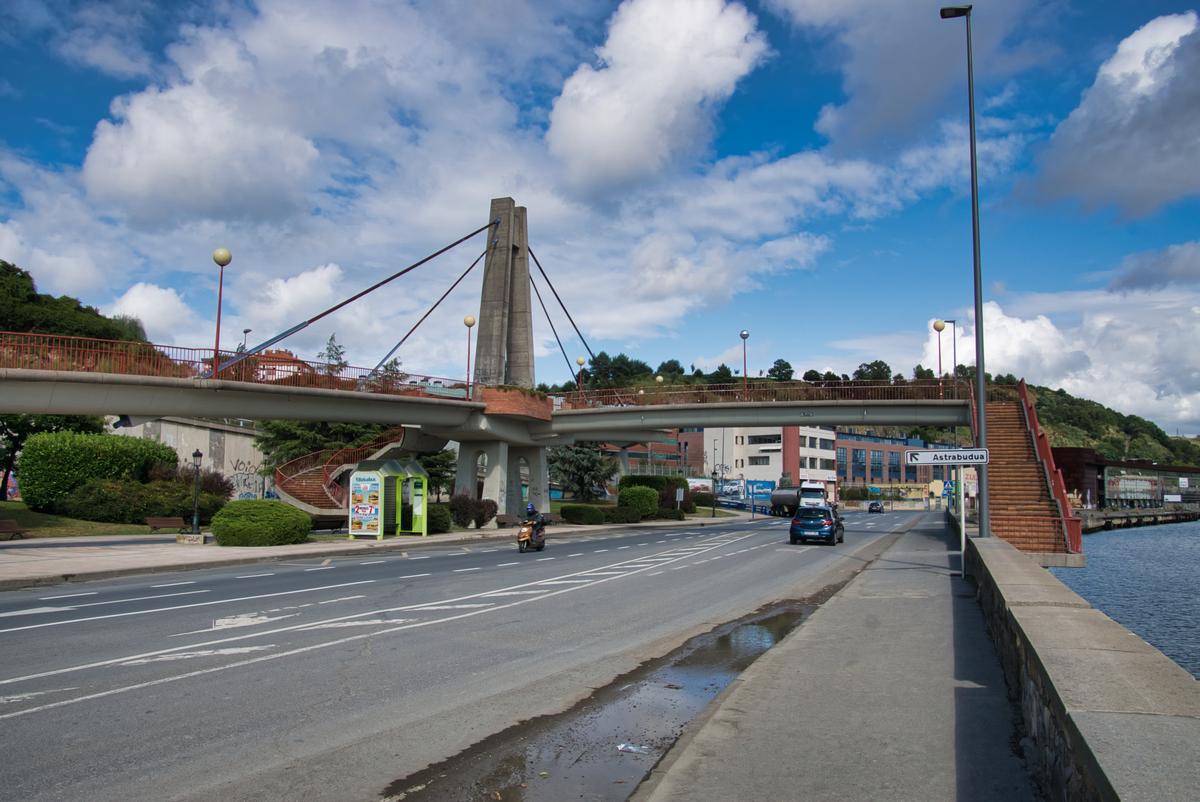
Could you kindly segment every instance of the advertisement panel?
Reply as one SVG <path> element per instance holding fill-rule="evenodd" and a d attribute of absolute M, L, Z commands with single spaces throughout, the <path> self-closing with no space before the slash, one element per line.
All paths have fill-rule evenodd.
<path fill-rule="evenodd" d="M 382 488 L 380 475 L 375 472 L 354 472 L 351 477 L 350 485 L 349 516 L 349 531 L 352 536 L 357 534 L 379 536 L 382 513 Z"/>

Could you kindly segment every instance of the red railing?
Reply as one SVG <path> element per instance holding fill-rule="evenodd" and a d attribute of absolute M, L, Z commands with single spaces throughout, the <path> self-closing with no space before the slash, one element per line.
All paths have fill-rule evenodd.
<path fill-rule="evenodd" d="M 1016 387 L 1030 430 L 1033 435 L 1036 453 L 1046 473 L 1052 494 L 1059 509 L 1065 538 L 1069 553 L 1082 553 L 1082 521 L 1072 515 L 1072 509 L 1067 494 L 1061 472 L 1056 467 L 1048 437 L 1040 427 L 1035 406 L 1029 395 L 1026 382 L 1022 379 Z"/>
<path fill-rule="evenodd" d="M 400 426 L 387 430 L 367 443 L 359 446 L 347 447 L 329 452 L 323 467 L 323 485 L 326 492 L 340 506 L 346 503 L 346 488 L 334 481 L 334 475 L 341 466 L 356 463 L 388 444 L 402 442 L 405 430 Z"/>
<path fill-rule="evenodd" d="M 297 476 L 322 464 L 333 451 L 329 450 L 322 450 L 299 457 L 277 467 L 275 471 L 275 485 L 286 492 L 286 483 Z"/>
<path fill-rule="evenodd" d="M 177 378 L 210 378 L 213 366 L 213 349 L 195 349 L 127 341 L 104 340 L 45 334 L 0 332 L 0 368 L 29 369 Z M 250 356 L 218 373 L 219 380 L 278 386 L 291 386 L 448 399 L 466 399 L 466 381 L 413 373 L 374 373 L 371 369 L 351 366 L 339 367 L 299 359 L 286 352 L 270 351 Z M 222 351 L 219 359 L 223 363 L 237 356 L 236 352 Z"/>
<path fill-rule="evenodd" d="M 697 385 L 693 384 L 668 384 L 634 387 L 599 389 L 585 389 L 565 394 L 564 408 L 588 408 L 618 406 L 757 402 L 898 400 L 964 400 L 970 397 L 969 383 L 964 381 L 939 381 L 935 379 L 897 383 L 878 381 L 785 382 L 756 380 L 745 386 L 741 383 Z"/>

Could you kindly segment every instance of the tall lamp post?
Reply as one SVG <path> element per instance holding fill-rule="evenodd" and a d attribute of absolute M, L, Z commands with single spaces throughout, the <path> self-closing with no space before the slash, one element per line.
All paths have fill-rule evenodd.
<path fill-rule="evenodd" d="M 957 385 L 956 325 L 956 320 L 952 319 L 946 319 L 944 323 L 950 324 L 952 329 L 952 369 L 951 373 L 954 380 L 952 387 L 954 390 L 954 396 L 957 400 L 959 396 Z M 957 448 L 957 436 L 958 426 L 954 427 L 954 443 Z"/>
<path fill-rule="evenodd" d="M 213 251 L 212 259 L 219 267 L 219 281 L 218 298 L 213 365 L 213 378 L 216 378 L 220 360 L 220 332 L 223 284 L 223 270 L 232 260 L 231 252 L 227 248 L 221 247 Z"/>
<path fill-rule="evenodd" d="M 719 476 L 719 472 L 715 466 L 711 474 L 712 484 L 712 508 L 710 517 L 715 518 L 715 511 L 717 491 L 717 483 Z"/>
<path fill-rule="evenodd" d="M 243 328 L 243 339 L 241 345 L 241 350 L 244 351 L 246 347 L 248 334 L 253 330 L 250 328 Z"/>
<path fill-rule="evenodd" d="M 582 372 L 583 368 L 586 361 L 584 357 L 578 356 L 575 361 L 577 365 L 577 390 L 579 394 L 581 403 L 583 399 Z"/>
<path fill-rule="evenodd" d="M 937 333 L 938 374 L 939 390 L 939 398 L 943 398 L 942 386 L 943 376 L 943 372 L 941 354 L 941 335 L 946 325 L 944 321 L 938 319 L 931 325 Z"/>
<path fill-rule="evenodd" d="M 192 454 L 192 458 L 194 470 L 193 516 L 192 525 L 192 534 L 200 534 L 200 527 L 198 505 L 198 498 L 200 490 L 200 467 L 203 454 L 198 448 Z"/>
<path fill-rule="evenodd" d="M 471 328 L 475 325 L 476 321 L 475 317 L 471 315 L 464 316 L 463 322 L 467 331 L 467 356 L 466 371 L 467 393 L 467 400 L 471 399 L 472 382 L 471 371 Z"/>
<path fill-rule="evenodd" d="M 748 384 L 747 363 L 746 342 L 749 336 L 749 331 L 744 329 L 739 332 L 739 335 L 743 343 L 743 375 L 744 395 L 748 400 Z"/>
<path fill-rule="evenodd" d="M 966 17 L 967 68 L 968 88 L 971 194 L 974 282 L 975 335 L 976 357 L 976 428 L 979 448 L 987 448 L 986 425 L 986 405 L 982 291 L 977 163 L 973 79 L 973 66 L 971 24 L 971 5 L 941 7 L 940 13 L 942 19 Z M 990 537 L 988 501 L 988 470 L 986 464 L 977 467 L 978 477 L 979 537 Z"/>

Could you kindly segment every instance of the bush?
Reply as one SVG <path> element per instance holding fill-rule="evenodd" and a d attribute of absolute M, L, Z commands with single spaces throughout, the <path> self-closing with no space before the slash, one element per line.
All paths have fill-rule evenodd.
<path fill-rule="evenodd" d="M 657 507 L 662 508 L 675 506 L 676 489 L 684 490 L 683 499 L 684 504 L 691 501 L 691 491 L 686 479 L 678 476 L 650 476 L 628 475 L 620 478 L 619 487 L 620 491 L 635 486 L 650 487 L 657 491 L 658 497 Z"/>
<path fill-rule="evenodd" d="M 659 508 L 656 512 L 655 517 L 660 519 L 669 520 L 684 520 L 684 512 L 681 510 L 673 508 Z"/>
<path fill-rule="evenodd" d="M 680 509 L 687 514 L 695 514 L 697 510 L 697 505 L 694 500 L 685 500 L 681 505 Z"/>
<path fill-rule="evenodd" d="M 564 519 L 570 523 L 592 525 L 605 523 L 605 513 L 604 508 L 591 505 L 574 504 L 572 505 L 563 505 L 560 513 Z"/>
<path fill-rule="evenodd" d="M 429 534 L 436 534 L 450 532 L 452 524 L 452 518 L 451 511 L 447 505 L 429 505 L 427 517 L 427 530 Z"/>
<path fill-rule="evenodd" d="M 240 500 L 230 502 L 213 517 L 212 530 L 218 544 L 222 546 L 265 546 L 306 542 L 312 526 L 312 520 L 308 514 L 285 503 L 273 500 Z"/>
<path fill-rule="evenodd" d="M 493 500 L 485 499 L 475 501 L 472 519 L 477 529 L 481 529 L 484 525 L 495 517 L 498 511 L 498 504 Z"/>
<path fill-rule="evenodd" d="M 467 528 L 471 523 L 474 517 L 475 499 L 465 494 L 460 494 L 451 496 L 449 504 L 449 510 L 453 523 L 461 528 Z"/>
<path fill-rule="evenodd" d="M 84 520 L 120 523 L 142 523 L 148 516 L 181 517 L 190 522 L 193 512 L 193 491 L 174 481 L 163 481 L 144 484 L 129 480 L 92 479 L 80 486 L 59 502 L 57 507 L 63 514 Z M 208 523 L 227 501 L 223 496 L 201 492 L 195 502 L 201 523 Z"/>
<path fill-rule="evenodd" d="M 714 500 L 713 494 L 708 492 L 697 492 L 692 495 L 692 500 L 697 508 L 706 507 L 712 507 Z"/>
<path fill-rule="evenodd" d="M 642 517 L 641 513 L 636 509 L 629 507 L 615 506 L 617 507 L 606 507 L 602 508 L 605 523 L 636 523 L 640 521 Z"/>
<path fill-rule="evenodd" d="M 176 465 L 164 463 L 154 464 L 147 472 L 147 481 L 174 481 L 192 488 L 195 482 L 195 469 L 189 465 Z M 216 495 L 229 500 L 233 495 L 235 490 L 233 482 L 228 479 L 220 472 L 211 468 L 200 470 L 200 486 L 201 492 Z"/>
<path fill-rule="evenodd" d="M 642 517 L 648 517 L 654 514 L 659 504 L 659 492 L 647 486 L 635 485 L 620 490 L 618 498 L 618 506 L 635 508 Z"/>
<path fill-rule="evenodd" d="M 91 479 L 130 480 L 140 481 L 146 478 L 151 467 L 157 463 L 176 464 L 177 456 L 170 446 L 150 440 L 109 434 L 83 434 L 72 432 L 37 433 L 28 438 L 21 453 L 19 468 L 22 496 L 28 506 L 34 510 L 51 511 L 74 490 Z"/>

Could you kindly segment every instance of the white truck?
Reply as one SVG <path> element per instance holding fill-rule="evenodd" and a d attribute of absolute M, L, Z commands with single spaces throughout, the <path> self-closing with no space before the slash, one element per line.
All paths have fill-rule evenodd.
<path fill-rule="evenodd" d="M 798 507 L 825 506 L 837 506 L 836 483 L 807 480 L 801 482 L 800 487 L 789 487 L 776 489 L 772 494 L 770 499 L 772 515 L 783 516 L 793 516 Z"/>

